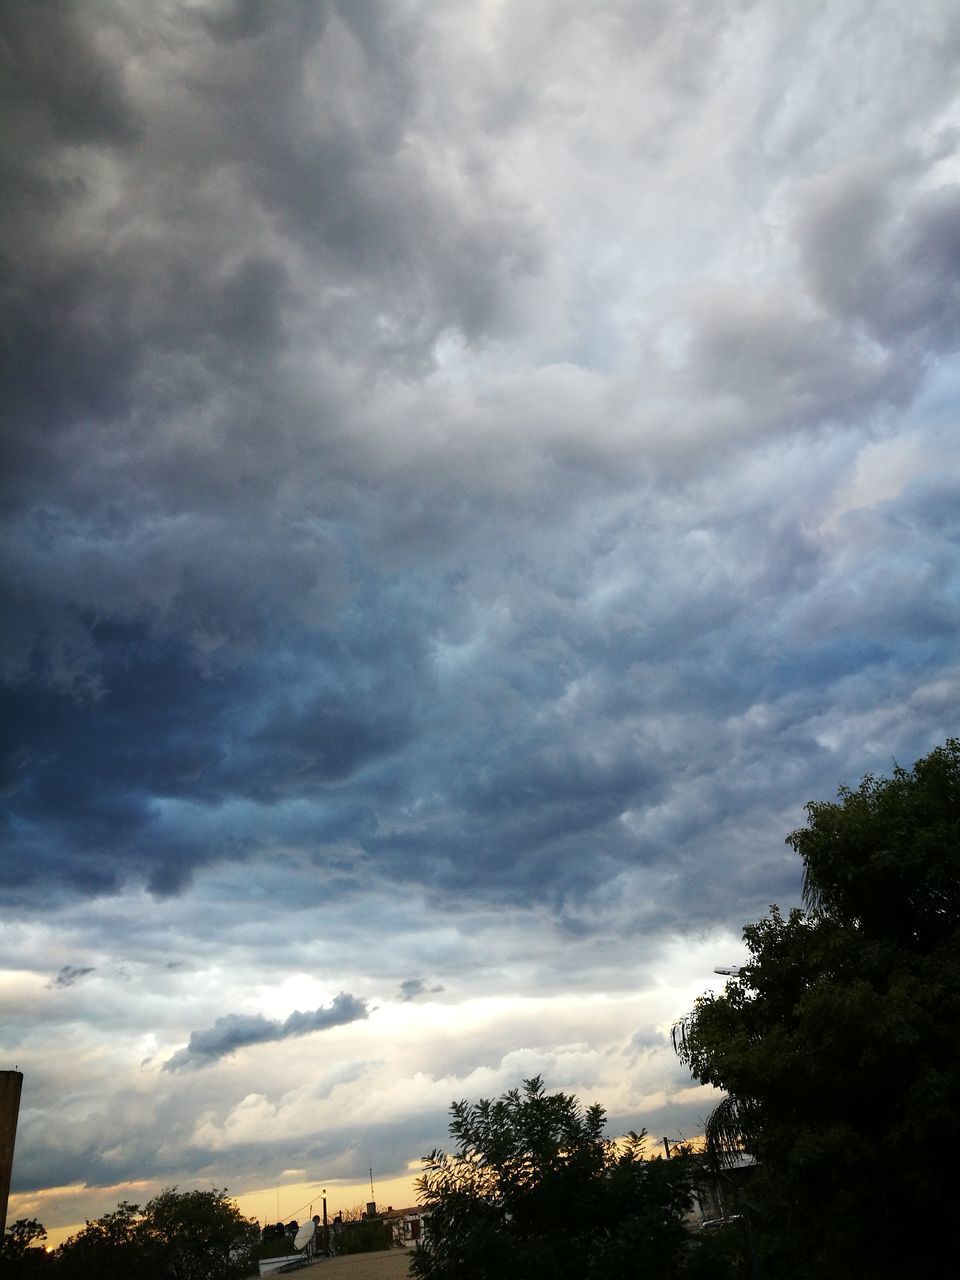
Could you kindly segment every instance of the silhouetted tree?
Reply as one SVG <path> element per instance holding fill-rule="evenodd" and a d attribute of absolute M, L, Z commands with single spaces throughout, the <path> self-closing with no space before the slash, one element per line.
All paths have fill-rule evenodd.
<path fill-rule="evenodd" d="M 393 1240 L 391 1229 L 378 1219 L 348 1223 L 338 1238 L 337 1245 L 338 1252 L 344 1255 L 380 1251 L 392 1248 Z"/>
<path fill-rule="evenodd" d="M 428 1228 L 412 1262 L 412 1272 L 423 1280 L 549 1280 L 633 1279 L 647 1266 L 660 1277 L 679 1275 L 686 1237 L 682 1221 L 691 1201 L 688 1157 L 648 1160 L 643 1158 L 644 1135 L 633 1134 L 621 1144 L 603 1136 L 604 1112 L 598 1104 L 583 1109 L 574 1097 L 560 1093 L 548 1095 L 539 1076 L 495 1101 L 459 1102 L 452 1105 L 450 1131 L 457 1144 L 453 1155 L 435 1151 L 423 1160 L 425 1171 L 417 1182 L 420 1202 L 431 1211 Z"/>
<path fill-rule="evenodd" d="M 152 1250 L 147 1250 L 142 1231 L 142 1215 L 139 1205 L 124 1201 L 114 1210 L 93 1221 L 87 1221 L 83 1229 L 59 1246 L 55 1254 L 56 1265 L 54 1273 L 58 1280 L 81 1280 L 94 1276 L 101 1280 L 126 1280 L 134 1266 L 141 1280 L 151 1280 L 160 1275 Z"/>
<path fill-rule="evenodd" d="M 116 1210 L 90 1223 L 56 1250 L 55 1280 L 126 1280 L 133 1275 L 139 1280 L 240 1280 L 252 1271 L 251 1249 L 260 1237 L 256 1224 L 245 1219 L 224 1190 L 179 1192 L 167 1188 L 143 1208 L 123 1201 Z"/>
<path fill-rule="evenodd" d="M 351 1207 L 339 1211 L 340 1220 L 345 1223 L 358 1222 L 362 1221 L 365 1217 L 366 1213 L 366 1205 L 361 1202 Z"/>
<path fill-rule="evenodd" d="M 808 824 L 787 839 L 803 860 L 805 910 L 777 911 L 743 930 L 751 960 L 720 994 L 705 994 L 675 1031 L 675 1047 L 696 1078 L 728 1092 L 708 1123 L 709 1148 L 721 1164 L 740 1149 L 757 1157 L 758 1173 L 752 1192 L 763 1251 L 777 1277 L 917 1276 L 952 1244 L 952 1218 L 960 1121 L 960 743 L 953 738 L 908 770 L 897 767 L 890 779 L 864 778 L 858 789 L 840 788 L 837 802 L 808 804 Z"/>
<path fill-rule="evenodd" d="M 31 1277 L 45 1274 L 49 1259 L 43 1244 L 47 1236 L 46 1230 L 40 1222 L 34 1219 L 18 1219 L 7 1227 L 0 1249 L 0 1276 L 5 1280 L 27 1280 Z"/>
<path fill-rule="evenodd" d="M 251 1250 L 260 1237 L 257 1225 L 244 1218 L 225 1190 L 178 1192 L 173 1188 L 164 1191 L 147 1205 L 144 1212 L 146 1228 L 154 1247 L 161 1257 L 169 1280 L 231 1280 L 249 1275 L 251 1271 Z"/>

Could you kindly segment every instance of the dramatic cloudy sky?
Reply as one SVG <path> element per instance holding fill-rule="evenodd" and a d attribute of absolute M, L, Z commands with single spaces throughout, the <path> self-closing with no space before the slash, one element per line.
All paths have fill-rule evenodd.
<path fill-rule="evenodd" d="M 613 1129 L 692 1134 L 711 1103 L 671 1057 L 665 1032 L 719 965 L 741 956 L 741 924 L 800 897 L 798 866 L 783 837 L 803 821 L 803 803 L 922 754 L 957 728 L 960 495 L 960 9 L 953 0 L 590 0 L 84 0 L 4 0 L 2 42 L 5 645 L 2 1064 L 25 1072 L 12 1210 L 61 1227 L 167 1184 L 230 1187 L 253 1211 L 291 1213 L 317 1183 L 355 1204 L 370 1166 L 393 1202 L 410 1163 L 445 1137 L 449 1101 L 491 1095 L 532 1075 L 606 1105 Z"/>

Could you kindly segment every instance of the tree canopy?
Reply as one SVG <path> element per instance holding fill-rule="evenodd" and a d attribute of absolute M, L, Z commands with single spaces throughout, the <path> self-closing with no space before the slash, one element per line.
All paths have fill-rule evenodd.
<path fill-rule="evenodd" d="M 604 1136 L 604 1111 L 598 1104 L 583 1109 L 575 1097 L 561 1093 L 548 1094 L 537 1076 L 496 1099 L 452 1104 L 450 1134 L 457 1142 L 453 1154 L 435 1151 L 423 1160 L 425 1171 L 418 1181 L 419 1200 L 431 1213 L 424 1242 L 419 1246 L 411 1267 L 420 1280 L 543 1280 L 635 1277 L 648 1265 L 663 1277 L 679 1274 L 685 1236 L 682 1221 L 691 1201 L 687 1158 L 644 1160 L 644 1134 L 633 1134 L 620 1144 Z"/>
<path fill-rule="evenodd" d="M 251 1247 L 260 1239 L 257 1225 L 244 1218 L 225 1190 L 179 1192 L 169 1187 L 143 1207 L 122 1201 L 115 1210 L 90 1223 L 56 1250 L 50 1280 L 87 1280 L 94 1275 L 100 1280 L 127 1280 L 131 1275 L 143 1280 L 240 1280 L 256 1269 L 251 1260 Z"/>
<path fill-rule="evenodd" d="M 944 1245 L 951 1221 L 957 1141 L 960 1136 L 960 743 L 953 738 L 908 769 L 897 767 L 889 779 L 866 776 L 856 790 L 842 786 L 836 802 L 807 805 L 808 824 L 786 838 L 804 862 L 804 910 L 771 913 L 743 930 L 751 959 L 721 993 L 704 995 L 675 1031 L 675 1046 L 697 1080 L 718 1086 L 728 1094 L 707 1125 L 711 1151 L 721 1163 L 739 1149 L 757 1157 L 757 1175 L 752 1192 L 763 1250 L 777 1276 L 912 1275 Z"/>
<path fill-rule="evenodd" d="M 0 1247 L 0 1276 L 5 1280 L 19 1280 L 41 1275 L 41 1268 L 45 1267 L 48 1260 L 43 1243 L 47 1235 L 46 1230 L 40 1222 L 34 1219 L 18 1219 L 6 1228 Z"/>

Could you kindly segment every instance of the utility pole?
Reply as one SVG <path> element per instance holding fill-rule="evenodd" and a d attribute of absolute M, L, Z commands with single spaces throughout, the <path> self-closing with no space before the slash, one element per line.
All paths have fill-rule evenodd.
<path fill-rule="evenodd" d="M 330 1252 L 330 1244 L 328 1223 L 327 1210 L 327 1202 L 326 1189 L 322 1189 L 322 1215 L 323 1237 L 325 1253 L 329 1258 Z"/>

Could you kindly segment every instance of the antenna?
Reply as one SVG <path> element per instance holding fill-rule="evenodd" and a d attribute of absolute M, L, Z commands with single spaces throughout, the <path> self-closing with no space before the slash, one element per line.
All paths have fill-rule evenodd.
<path fill-rule="evenodd" d="M 375 1198 L 373 1176 L 372 1166 L 369 1170 L 370 1176 L 371 1198 L 373 1201 Z"/>

